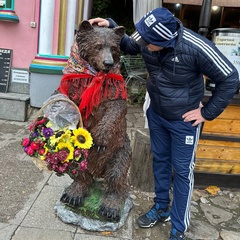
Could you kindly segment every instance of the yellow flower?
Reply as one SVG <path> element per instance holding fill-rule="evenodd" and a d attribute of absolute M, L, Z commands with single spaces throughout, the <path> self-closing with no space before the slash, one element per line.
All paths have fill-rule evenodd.
<path fill-rule="evenodd" d="M 50 150 L 45 143 L 44 147 L 44 151 L 45 149 L 44 155 Z"/>
<path fill-rule="evenodd" d="M 59 152 L 61 150 L 66 150 L 68 152 L 68 156 L 65 161 L 68 162 L 69 162 L 69 160 L 73 159 L 74 148 L 72 144 L 69 142 L 59 142 L 56 147 L 56 151 L 54 152 Z"/>
<path fill-rule="evenodd" d="M 93 143 L 93 140 L 90 133 L 85 129 L 81 128 L 78 128 L 73 130 L 73 136 L 71 138 L 72 141 L 76 147 L 83 149 L 90 149 Z"/>
<path fill-rule="evenodd" d="M 49 121 L 48 122 L 46 125 L 47 128 L 51 128 L 53 124 L 51 123 L 53 122 Z"/>
<path fill-rule="evenodd" d="M 53 136 L 50 137 L 50 142 L 51 146 L 53 146 L 57 143 L 61 141 L 66 142 L 70 141 L 71 131 L 68 129 L 63 129 L 65 130 L 60 130 L 56 132 Z"/>
<path fill-rule="evenodd" d="M 65 142 L 66 142 L 70 140 L 71 132 L 69 129 L 65 129 L 63 130 L 64 132 L 61 136 L 61 140 Z"/>

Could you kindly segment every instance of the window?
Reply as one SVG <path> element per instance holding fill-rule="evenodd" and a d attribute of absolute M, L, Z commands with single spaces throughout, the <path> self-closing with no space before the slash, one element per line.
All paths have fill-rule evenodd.
<path fill-rule="evenodd" d="M 3 8 L 12 9 L 14 5 L 13 2 L 14 4 L 14 0 L 0 0 L 0 8 L 2 9 Z"/>
<path fill-rule="evenodd" d="M 18 17 L 15 13 L 14 8 L 14 0 L 0 0 L 0 21 L 6 21 L 15 22 L 19 22 L 19 18 Z"/>

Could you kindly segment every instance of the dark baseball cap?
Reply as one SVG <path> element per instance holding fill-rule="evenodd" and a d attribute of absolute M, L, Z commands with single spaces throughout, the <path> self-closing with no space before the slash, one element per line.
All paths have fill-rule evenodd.
<path fill-rule="evenodd" d="M 167 9 L 162 7 L 163 8 L 157 8 L 147 13 L 136 25 L 136 30 L 131 36 L 132 39 L 141 46 L 145 46 L 149 44 L 152 44 L 157 46 L 166 47 L 171 46 L 172 44 L 175 40 L 178 34 L 177 29 L 177 21 L 176 19 L 171 12 Z"/>

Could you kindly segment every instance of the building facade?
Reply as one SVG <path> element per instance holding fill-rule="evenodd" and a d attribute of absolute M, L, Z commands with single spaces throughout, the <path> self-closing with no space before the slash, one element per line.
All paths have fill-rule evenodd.
<path fill-rule="evenodd" d="M 8 77 L 6 92 L 15 92 L 19 93 L 30 94 L 30 105 L 34 107 L 41 107 L 43 103 L 51 94 L 57 86 L 61 78 L 63 68 L 66 64 L 74 38 L 75 31 L 79 23 L 84 19 L 88 19 L 91 13 L 92 4 L 92 0 L 4 0 L 0 0 L 0 48 L 3 51 L 11 50 L 11 62 L 8 71 L 3 69 L 5 63 L 2 63 L 0 70 L 6 72 L 2 77 L 2 82 L 7 82 L 3 77 Z"/>

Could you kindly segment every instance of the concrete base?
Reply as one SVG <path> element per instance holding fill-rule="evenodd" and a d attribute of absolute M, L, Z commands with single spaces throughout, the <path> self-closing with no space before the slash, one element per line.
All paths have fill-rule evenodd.
<path fill-rule="evenodd" d="M 30 104 L 31 106 L 41 108 L 43 105 L 44 101 L 48 99 L 58 87 L 61 79 L 62 75 L 45 74 L 35 73 L 31 73 L 30 88 Z"/>
<path fill-rule="evenodd" d="M 25 94 L 13 93 L 0 93 L 0 106 L 1 104 L 0 111 L 0 119 L 18 121 L 25 121 L 26 119 L 27 113 L 27 109 L 29 102 L 29 95 Z"/>

